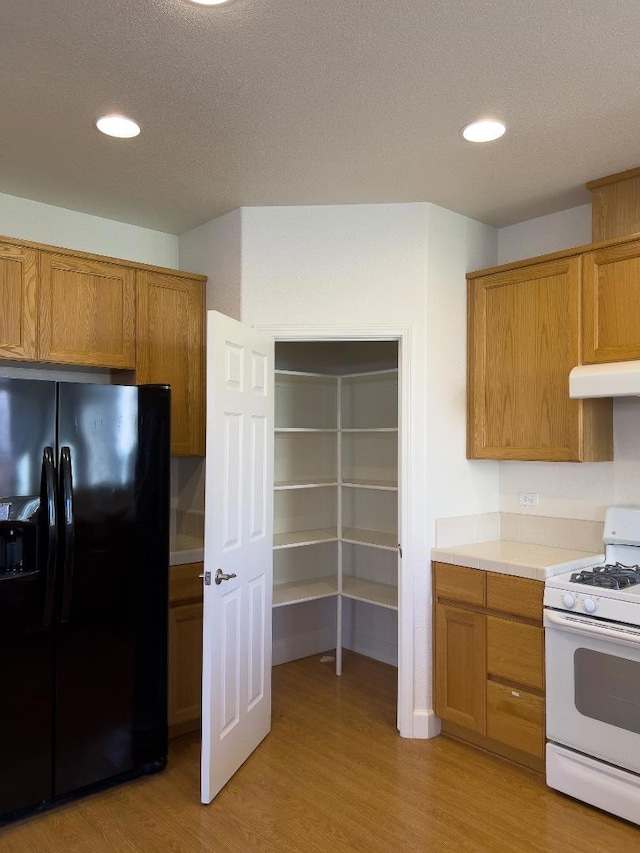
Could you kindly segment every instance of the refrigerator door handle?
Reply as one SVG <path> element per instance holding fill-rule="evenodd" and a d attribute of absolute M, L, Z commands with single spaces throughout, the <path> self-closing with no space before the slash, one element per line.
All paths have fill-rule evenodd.
<path fill-rule="evenodd" d="M 46 446 L 43 451 L 41 499 L 42 509 L 45 514 L 46 521 L 44 526 L 45 558 L 44 574 L 45 578 L 43 616 L 43 627 L 49 627 L 52 621 L 55 595 L 55 572 L 57 552 L 57 517 L 55 463 L 54 452 L 52 446 Z"/>
<path fill-rule="evenodd" d="M 68 446 L 62 446 L 60 452 L 61 518 L 63 528 L 62 555 L 63 582 L 62 589 L 62 598 L 60 619 L 61 623 L 67 622 L 70 614 L 72 599 L 73 571 L 74 541 L 75 532 L 73 510 L 73 488 L 71 450 Z"/>

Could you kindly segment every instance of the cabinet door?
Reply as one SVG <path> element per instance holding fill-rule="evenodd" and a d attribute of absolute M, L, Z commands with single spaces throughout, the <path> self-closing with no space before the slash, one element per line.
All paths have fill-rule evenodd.
<path fill-rule="evenodd" d="M 580 257 L 570 257 L 471 279 L 469 291 L 469 366 L 468 457 L 476 458 L 564 461 L 580 461 L 611 458 L 611 401 L 579 401 L 568 398 L 569 371 L 580 362 Z"/>
<path fill-rule="evenodd" d="M 9 359 L 35 360 L 37 356 L 36 347 L 37 318 L 36 297 L 37 269 L 37 252 L 32 249 L 0 243 L 0 303 L 2 307 L 0 314 L 0 358 Z"/>
<path fill-rule="evenodd" d="M 170 384 L 172 393 L 171 450 L 173 455 L 204 455 L 204 289 L 203 282 L 152 271 L 139 271 L 138 276 L 137 346 L 136 384 L 155 383 Z"/>
<path fill-rule="evenodd" d="M 40 252 L 40 327 L 38 356 L 40 360 L 58 363 L 76 364 L 112 368 L 133 369 L 135 362 L 135 271 L 127 267 L 93 258 L 86 258 L 47 252 Z"/>
<path fill-rule="evenodd" d="M 587 364 L 640 359 L 640 240 L 588 253 L 584 257 L 583 320 L 584 360 Z"/>
<path fill-rule="evenodd" d="M 168 720 L 171 734 L 180 734 L 199 728 L 201 712 L 202 644 L 203 618 L 203 603 L 190 604 L 172 607 L 169 612 L 169 699 Z"/>
<path fill-rule="evenodd" d="M 440 718 L 485 735 L 485 708 L 486 686 L 485 653 L 485 618 L 483 614 L 451 606 L 438 604 L 436 608 L 435 663 L 435 709 Z"/>

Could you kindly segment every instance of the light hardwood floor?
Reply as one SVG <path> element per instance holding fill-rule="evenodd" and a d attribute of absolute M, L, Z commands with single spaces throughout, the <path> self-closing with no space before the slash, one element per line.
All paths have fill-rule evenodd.
<path fill-rule="evenodd" d="M 0 853 L 129 853 L 136 850 L 152 853 L 250 853 L 316 853 L 418 851 L 461 853 L 543 853 L 640 852 L 640 829 L 549 790 L 539 775 L 441 737 L 428 741 L 404 741 L 395 731 L 395 669 L 352 654 L 345 654 L 344 674 L 339 680 L 317 656 L 278 667 L 273 672 L 273 732 L 209 807 L 199 805 L 199 739 L 191 734 L 172 743 L 169 768 L 163 773 L 132 782 L 0 829 Z"/>

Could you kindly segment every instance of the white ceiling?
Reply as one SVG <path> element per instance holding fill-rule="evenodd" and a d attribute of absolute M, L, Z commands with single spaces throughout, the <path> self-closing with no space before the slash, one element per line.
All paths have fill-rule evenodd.
<path fill-rule="evenodd" d="M 431 201 L 498 227 L 588 202 L 584 181 L 640 165 L 640 6 L 636 0 L 305 0 L 233 0 L 226 6 L 201 7 L 182 0 L 4 0 L 0 17 L 0 192 L 178 234 L 240 206 Z M 508 124 L 508 134 L 496 143 L 475 146 L 462 140 L 458 130 L 471 119 L 496 116 Z M 142 124 L 142 135 L 133 140 L 112 140 L 94 129 L 93 119 L 108 111 L 122 111 Z"/>

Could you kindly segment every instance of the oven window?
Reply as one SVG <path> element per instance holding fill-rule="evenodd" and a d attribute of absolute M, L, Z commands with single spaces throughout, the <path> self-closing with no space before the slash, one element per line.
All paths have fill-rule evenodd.
<path fill-rule="evenodd" d="M 640 733 L 640 662 L 582 648 L 574 652 L 575 701 L 576 708 L 581 714 L 631 732 Z"/>

